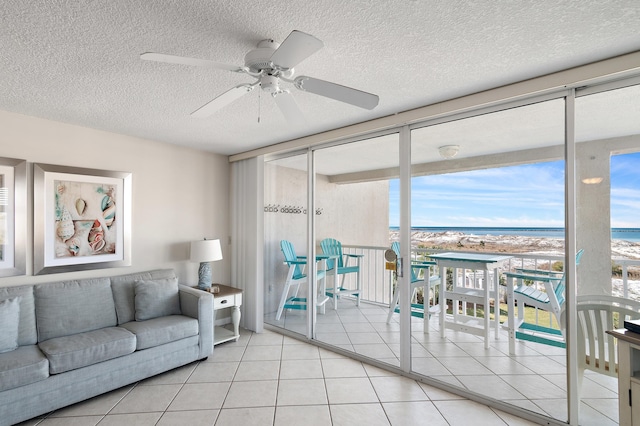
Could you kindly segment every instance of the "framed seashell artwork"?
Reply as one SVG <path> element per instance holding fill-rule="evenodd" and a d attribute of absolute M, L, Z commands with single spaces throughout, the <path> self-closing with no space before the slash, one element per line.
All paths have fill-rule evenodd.
<path fill-rule="evenodd" d="M 131 197 L 132 173 L 70 167 L 35 163 L 34 168 L 34 275 L 93 269 L 127 266 L 131 266 Z"/>
<path fill-rule="evenodd" d="M 27 227 L 27 189 L 26 184 L 27 164 L 25 160 L 0 157 L 0 277 L 26 275 L 26 249 Z"/>

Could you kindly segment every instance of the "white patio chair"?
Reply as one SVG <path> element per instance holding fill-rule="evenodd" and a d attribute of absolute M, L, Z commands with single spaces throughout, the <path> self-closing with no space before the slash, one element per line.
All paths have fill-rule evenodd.
<path fill-rule="evenodd" d="M 578 364 L 579 372 L 578 377 L 579 393 L 581 389 L 585 370 L 590 370 L 610 376 L 617 377 L 618 368 L 617 353 L 617 339 L 606 333 L 606 331 L 624 327 L 624 321 L 631 319 L 640 319 L 640 302 L 612 296 L 600 295 L 585 295 L 577 297 L 577 326 Z M 566 329 L 566 310 L 562 311 L 561 320 L 562 328 Z"/>

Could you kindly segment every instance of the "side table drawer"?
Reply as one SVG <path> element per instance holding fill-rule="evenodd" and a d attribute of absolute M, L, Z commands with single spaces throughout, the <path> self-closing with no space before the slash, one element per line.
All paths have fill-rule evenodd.
<path fill-rule="evenodd" d="M 214 294 L 214 310 L 221 309 L 228 307 L 234 306 L 235 304 L 235 295 L 230 295 L 222 297 L 220 297 Z"/>

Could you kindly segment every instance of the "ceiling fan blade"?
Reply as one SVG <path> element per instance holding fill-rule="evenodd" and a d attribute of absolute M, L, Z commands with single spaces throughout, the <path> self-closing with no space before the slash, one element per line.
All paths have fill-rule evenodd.
<path fill-rule="evenodd" d="M 377 106 L 380 98 L 376 95 L 345 86 L 306 76 L 300 76 L 294 79 L 295 86 L 299 89 L 343 102 L 366 109 L 371 110 Z"/>
<path fill-rule="evenodd" d="M 209 60 L 185 57 L 159 53 L 147 52 L 140 55 L 141 60 L 145 60 L 168 63 L 213 68 L 235 72 L 245 72 L 244 68 L 236 66 L 214 62 Z"/>
<path fill-rule="evenodd" d="M 302 112 L 299 108 L 293 96 L 287 91 L 281 91 L 273 94 L 274 99 L 277 105 L 283 114 L 288 123 L 293 124 L 302 124 L 306 122 L 305 118 Z"/>
<path fill-rule="evenodd" d="M 280 45 L 278 49 L 273 53 L 270 59 L 274 64 L 283 69 L 288 69 L 292 68 L 316 52 L 323 47 L 323 42 L 313 36 L 300 31 L 294 30 L 289 35 Z"/>
<path fill-rule="evenodd" d="M 242 84 L 244 85 L 239 85 L 222 94 L 198 109 L 191 113 L 191 116 L 199 118 L 208 117 L 220 109 L 238 99 L 254 89 L 255 85 L 249 84 Z"/>

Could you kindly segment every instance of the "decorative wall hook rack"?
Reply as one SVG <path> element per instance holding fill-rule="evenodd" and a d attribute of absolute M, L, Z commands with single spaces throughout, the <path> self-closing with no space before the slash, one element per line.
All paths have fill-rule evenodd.
<path fill-rule="evenodd" d="M 276 213 L 281 212 L 279 213 L 294 214 L 307 214 L 307 209 L 302 206 L 298 206 L 288 205 L 282 206 L 274 204 L 269 204 L 264 207 L 264 212 L 271 213 Z M 322 208 L 316 208 L 315 213 L 317 215 L 321 215 L 323 210 Z"/>

